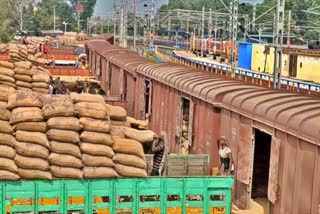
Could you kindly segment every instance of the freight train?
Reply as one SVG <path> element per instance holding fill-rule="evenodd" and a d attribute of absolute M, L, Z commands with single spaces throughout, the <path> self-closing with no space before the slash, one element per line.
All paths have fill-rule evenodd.
<path fill-rule="evenodd" d="M 128 50 L 113 46 L 103 39 L 92 39 L 86 44 L 91 75 L 101 82 L 100 86 L 107 94 L 106 99 L 112 99 L 125 104 L 129 115 L 139 119 L 149 119 L 149 128 L 157 132 L 164 131 L 168 133 L 169 153 L 210 154 L 210 168 L 219 166 L 219 160 L 217 139 L 222 135 L 227 137 L 233 156 L 235 168 L 235 177 L 234 202 L 242 209 L 250 208 L 251 198 L 264 197 L 273 213 L 291 213 L 296 211 L 300 213 L 317 213 L 320 203 L 320 155 L 319 151 L 320 147 L 319 134 L 320 100 L 291 93 L 271 90 L 256 86 L 250 85 L 209 72 L 205 72 L 198 69 L 174 64 L 152 62 Z"/>

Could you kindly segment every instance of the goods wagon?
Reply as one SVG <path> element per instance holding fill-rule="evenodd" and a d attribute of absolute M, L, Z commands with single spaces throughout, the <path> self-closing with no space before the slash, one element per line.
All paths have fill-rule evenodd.
<path fill-rule="evenodd" d="M 191 51 L 200 52 L 201 52 L 202 48 L 206 53 L 213 54 L 217 56 L 222 56 L 226 58 L 231 54 L 231 49 L 230 42 L 228 41 L 215 41 L 211 39 L 192 39 L 191 37 L 190 42 L 190 47 Z M 200 46 L 202 45 L 203 47 Z"/>
<path fill-rule="evenodd" d="M 124 89 L 125 83 L 132 85 L 133 91 L 123 91 L 125 97 L 128 105 L 132 110 L 129 114 L 139 119 L 149 118 L 149 127 L 156 132 L 163 131 L 168 132 L 169 151 L 173 153 L 209 154 L 210 158 L 209 168 L 219 166 L 217 138 L 222 135 L 227 136 L 234 156 L 235 164 L 235 188 L 233 196 L 234 202 L 241 208 L 250 208 L 251 198 L 265 198 L 272 213 L 291 213 L 295 210 L 299 213 L 317 213 L 320 202 L 320 135 L 320 127 L 317 122 L 320 118 L 320 100 L 314 97 L 310 98 L 291 93 L 270 90 L 231 79 L 193 68 L 168 63 L 164 64 L 144 61 L 140 56 L 123 52 L 114 58 L 110 54 L 104 58 L 108 66 L 115 69 L 107 70 L 114 75 L 119 75 L 124 81 L 108 82 L 112 86 Z M 99 49 L 110 50 L 115 48 L 106 43 L 103 47 L 100 42 Z M 91 44 L 90 50 L 92 57 L 100 51 L 94 49 L 94 44 Z M 132 79 L 125 78 L 125 75 L 133 75 Z M 102 74 L 107 71 L 102 69 Z"/>

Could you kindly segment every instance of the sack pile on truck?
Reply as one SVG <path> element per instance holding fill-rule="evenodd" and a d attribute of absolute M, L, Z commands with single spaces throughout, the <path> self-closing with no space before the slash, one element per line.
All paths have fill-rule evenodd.
<path fill-rule="evenodd" d="M 47 135 L 50 142 L 51 153 L 49 157 L 49 161 L 51 165 L 51 171 L 52 175 L 56 178 L 70 178 L 83 179 L 82 170 L 81 153 L 79 145 L 80 141 L 80 137 L 79 133 L 81 129 L 81 126 L 77 117 L 77 111 L 73 108 L 73 103 L 69 96 L 65 95 L 54 96 L 52 97 L 48 95 L 44 97 L 43 115 L 47 120 L 48 131 Z"/>
<path fill-rule="evenodd" d="M 15 145 L 16 153 L 14 160 L 18 168 L 18 174 L 23 179 L 41 179 L 50 180 L 52 179 L 48 159 L 50 153 L 49 144 L 46 134 L 45 122 L 41 110 L 42 106 L 41 95 L 35 92 L 22 90 L 18 90 L 16 93 L 9 96 L 7 107 L 11 111 L 10 124 L 14 126 L 16 143 Z"/>
<path fill-rule="evenodd" d="M 82 162 L 84 166 L 83 171 L 84 178 L 107 178 L 118 177 L 118 176 L 114 169 L 114 164 L 112 160 L 114 153 L 113 148 L 112 150 L 113 141 L 110 135 L 110 121 L 107 114 L 107 110 L 106 106 L 102 97 L 98 95 L 82 94 L 78 94 L 72 93 L 71 97 L 75 103 L 79 111 L 80 121 L 83 130 L 80 136 L 81 142 L 80 146 L 82 154 Z"/>
<path fill-rule="evenodd" d="M 118 174 L 122 177 L 147 177 L 146 167 L 146 163 L 143 149 L 142 144 L 135 140 L 128 139 L 117 137 L 113 137 L 113 141 L 114 143 L 113 148 L 116 154 L 113 158 L 113 160 L 115 163 L 115 169 Z"/>
<path fill-rule="evenodd" d="M 15 151 L 16 141 L 13 135 L 14 131 L 10 123 L 10 118 L 11 114 L 7 107 L 8 95 L 9 97 L 8 90 L 10 90 L 0 85 L 0 180 L 18 180 L 20 177 L 18 173 L 18 169 L 15 163 L 14 159 L 16 155 L 16 149 Z M 10 91 L 13 93 L 15 91 Z"/>

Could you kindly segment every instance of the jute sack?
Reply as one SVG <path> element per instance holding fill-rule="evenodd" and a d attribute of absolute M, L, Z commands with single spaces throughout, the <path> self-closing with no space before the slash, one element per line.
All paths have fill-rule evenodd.
<path fill-rule="evenodd" d="M 52 129 L 48 131 L 47 134 L 48 139 L 52 141 L 56 141 L 70 143 L 76 144 L 80 143 L 80 137 L 78 133 L 73 131 L 61 130 L 56 129 Z"/>
<path fill-rule="evenodd" d="M 32 87 L 32 90 L 36 92 L 44 94 L 48 94 L 49 93 L 49 89 L 44 88 L 40 88 Z"/>
<path fill-rule="evenodd" d="M 6 145 L 14 148 L 16 145 L 16 141 L 15 137 L 10 134 L 6 134 L 0 133 L 0 145 Z"/>
<path fill-rule="evenodd" d="M 4 102 L 0 101 L 0 120 L 9 121 L 11 116 L 11 112 L 6 108 L 7 104 L 8 103 Z"/>
<path fill-rule="evenodd" d="M 31 92 L 33 92 L 31 88 L 24 87 L 18 86 L 16 86 L 16 89 L 19 90 Z"/>
<path fill-rule="evenodd" d="M 42 73 L 34 73 L 33 71 L 32 80 L 34 82 L 42 82 L 49 83 L 50 81 L 50 76 L 48 74 Z"/>
<path fill-rule="evenodd" d="M 118 177 L 118 175 L 114 169 L 110 167 L 84 167 L 83 172 L 83 174 L 84 178 L 88 179 L 97 178 L 114 178 Z"/>
<path fill-rule="evenodd" d="M 18 169 L 15 163 L 12 159 L 2 158 L 1 156 L 0 161 L 0 170 L 5 170 L 13 172 L 17 172 Z"/>
<path fill-rule="evenodd" d="M 42 101 L 44 105 L 50 105 L 56 103 L 71 103 L 72 105 L 72 101 L 69 95 L 43 95 L 42 97 Z"/>
<path fill-rule="evenodd" d="M 49 148 L 49 142 L 47 138 L 46 134 L 39 132 L 31 132 L 21 131 L 17 131 L 16 134 L 16 140 L 20 142 L 22 142 L 33 143 L 38 144 L 47 148 Z"/>
<path fill-rule="evenodd" d="M 84 166 L 97 167 L 113 167 L 114 165 L 112 159 L 104 156 L 95 156 L 86 154 L 82 154 L 82 162 Z"/>
<path fill-rule="evenodd" d="M 32 63 L 27 61 L 22 61 L 24 62 L 16 62 L 15 61 L 14 66 L 17 67 L 25 69 L 31 69 L 32 65 Z"/>
<path fill-rule="evenodd" d="M 16 149 L 17 153 L 23 156 L 38 158 L 41 158 L 46 160 L 49 156 L 49 151 L 46 147 L 36 144 L 31 143 L 17 142 L 16 145 Z"/>
<path fill-rule="evenodd" d="M 78 158 L 81 158 L 81 152 L 79 146 L 74 144 L 58 142 L 56 141 L 50 141 L 50 148 L 51 152 L 57 153 L 60 154 L 65 154 L 74 156 Z"/>
<path fill-rule="evenodd" d="M 17 67 L 15 68 L 14 69 L 15 74 L 25 75 L 32 76 L 32 71 L 30 69 L 26 69 Z"/>
<path fill-rule="evenodd" d="M 71 93 L 70 95 L 72 99 L 75 103 L 85 102 L 92 103 L 96 103 L 105 104 L 104 98 L 100 95 L 95 95 L 87 93 L 77 94 L 79 93 Z"/>
<path fill-rule="evenodd" d="M 76 168 L 66 167 L 62 167 L 51 165 L 51 167 L 50 167 L 52 175 L 56 178 L 67 178 L 82 179 L 83 177 L 83 175 L 82 170 Z"/>
<path fill-rule="evenodd" d="M 16 152 L 14 148 L 6 145 L 0 145 L 0 157 L 10 159 L 14 159 L 16 155 Z"/>
<path fill-rule="evenodd" d="M 112 120 L 110 121 L 111 125 L 120 126 L 131 127 L 131 124 L 129 122 L 125 121 L 120 121 Z"/>
<path fill-rule="evenodd" d="M 81 169 L 82 167 L 82 163 L 80 159 L 75 157 L 71 155 L 62 154 L 52 153 L 51 152 L 48 159 L 51 165 L 53 165 L 63 167 L 70 167 L 77 168 Z"/>
<path fill-rule="evenodd" d="M 144 151 L 142 145 L 142 144 L 135 140 L 130 139 L 126 139 L 117 137 L 113 137 L 113 143 L 114 141 L 113 148 L 116 153 L 120 153 L 129 154 L 135 155 L 141 158 L 144 158 Z"/>
<path fill-rule="evenodd" d="M 121 126 L 111 125 L 111 131 L 110 133 L 112 137 L 116 137 L 125 138 L 125 130 L 129 127 Z"/>
<path fill-rule="evenodd" d="M 111 146 L 113 143 L 113 141 L 111 136 L 107 134 L 101 133 L 91 132 L 85 131 L 81 133 L 80 137 L 81 141 L 87 142 L 90 143 L 102 144 Z"/>
<path fill-rule="evenodd" d="M 6 81 L 14 83 L 15 81 L 15 79 L 13 77 L 1 74 L 0 75 L 0 80 L 2 81 Z"/>
<path fill-rule="evenodd" d="M 42 113 L 40 109 L 36 107 L 18 107 L 20 108 L 15 108 L 11 113 L 10 124 L 14 124 L 25 122 L 42 122 L 44 119 L 42 115 Z"/>
<path fill-rule="evenodd" d="M 125 132 L 125 136 L 128 138 L 135 140 L 141 143 L 148 143 L 153 142 L 155 134 L 153 131 L 149 130 L 140 130 L 129 128 L 127 128 Z"/>
<path fill-rule="evenodd" d="M 50 129 L 56 129 L 67 130 L 76 131 L 80 131 L 82 127 L 81 126 L 79 122 L 78 118 L 72 117 L 51 117 L 47 122 L 49 130 Z"/>
<path fill-rule="evenodd" d="M 8 101 L 8 97 L 16 92 L 15 88 L 9 86 L 1 85 L 0 86 L 0 101 L 4 101 L 6 102 Z"/>
<path fill-rule="evenodd" d="M 19 168 L 18 173 L 22 179 L 35 180 L 33 179 L 48 180 L 52 180 L 52 176 L 50 172 L 46 171 L 38 170 L 25 169 Z"/>
<path fill-rule="evenodd" d="M 103 120 L 99 120 L 86 117 L 83 117 L 79 119 L 79 121 L 81 125 L 82 126 L 84 131 L 98 132 L 105 133 L 109 133 L 111 130 L 111 126 L 109 121 Z"/>
<path fill-rule="evenodd" d="M 14 69 L 14 64 L 6 61 L 0 61 L 0 66 L 11 69 Z"/>
<path fill-rule="evenodd" d="M 125 121 L 127 116 L 127 113 L 125 109 L 121 107 L 117 106 L 106 105 L 107 107 L 108 115 L 109 115 L 111 120 L 121 121 Z"/>
<path fill-rule="evenodd" d="M 43 114 L 46 119 L 53 117 L 69 117 L 74 116 L 77 112 L 74 105 L 70 102 L 53 102 L 55 103 L 45 104 L 42 109 Z"/>
<path fill-rule="evenodd" d="M 26 82 L 22 81 L 16 81 L 16 86 L 18 87 L 22 87 L 31 89 L 32 87 L 31 83 Z"/>
<path fill-rule="evenodd" d="M 109 146 L 100 144 L 94 144 L 83 142 L 82 142 L 80 146 L 82 153 L 91 155 L 104 156 L 111 158 L 113 157 L 114 153 L 113 149 Z"/>
<path fill-rule="evenodd" d="M 14 130 L 17 131 L 22 131 L 33 132 L 37 132 L 46 133 L 47 129 L 47 123 L 45 122 L 23 122 L 25 123 L 20 123 L 14 126 Z"/>
<path fill-rule="evenodd" d="M 1 81 L 0 80 L 0 85 L 8 86 L 12 88 L 15 88 L 16 86 L 16 84 L 11 82 Z"/>
<path fill-rule="evenodd" d="M 0 120 L 0 133 L 11 134 L 14 132 L 13 128 L 8 121 L 4 121 Z"/>
<path fill-rule="evenodd" d="M 40 170 L 44 171 L 48 171 L 50 168 L 49 164 L 47 160 L 45 160 L 38 158 L 28 157 L 22 156 L 17 154 L 15 158 L 14 157 L 15 162 L 18 167 L 18 168 L 27 169 Z"/>
<path fill-rule="evenodd" d="M 107 115 L 106 105 L 98 103 L 94 103 L 80 102 L 81 103 L 77 103 L 76 106 L 79 112 L 80 117 L 88 117 L 98 119 L 106 119 Z"/>
<path fill-rule="evenodd" d="M 135 168 L 136 167 L 127 166 L 120 164 L 115 164 L 115 169 L 117 173 L 121 176 L 126 177 L 147 177 L 147 173 L 145 169 Z"/>
<path fill-rule="evenodd" d="M 21 177 L 17 174 L 9 171 L 4 170 L 0 170 L 0 180 L 19 180 L 20 178 Z"/>
<path fill-rule="evenodd" d="M 28 75 L 25 75 L 17 74 L 13 76 L 15 77 L 14 78 L 17 80 L 31 83 L 32 82 L 32 78 Z"/>
<path fill-rule="evenodd" d="M 33 88 L 41 88 L 48 89 L 49 88 L 49 84 L 44 82 L 32 82 L 31 84 Z"/>
<path fill-rule="evenodd" d="M 34 92 L 17 90 L 15 94 L 10 95 L 8 98 L 8 106 L 7 104 L 8 109 L 11 109 L 21 107 L 36 107 L 40 108 L 42 107 L 42 103 L 38 93 Z"/>
<path fill-rule="evenodd" d="M 139 157 L 134 155 L 130 155 L 126 154 L 116 153 L 113 158 L 114 163 L 120 164 L 128 166 L 130 166 L 138 168 L 145 169 L 147 165 L 145 160 Z"/>
<path fill-rule="evenodd" d="M 2 75 L 11 76 L 9 77 L 14 77 L 15 73 L 12 69 L 1 67 L 0 68 L 0 74 Z"/>
<path fill-rule="evenodd" d="M 130 117 L 128 117 L 126 118 L 127 122 L 128 122 L 132 125 L 133 125 L 139 128 L 143 127 L 145 130 L 148 126 L 148 120 L 138 120 L 134 118 Z"/>

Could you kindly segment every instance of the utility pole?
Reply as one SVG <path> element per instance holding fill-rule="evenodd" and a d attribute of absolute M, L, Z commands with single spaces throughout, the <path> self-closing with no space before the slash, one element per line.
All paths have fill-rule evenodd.
<path fill-rule="evenodd" d="M 168 39 L 170 39 L 171 23 L 171 17 L 169 17 L 168 20 Z"/>
<path fill-rule="evenodd" d="M 80 33 L 80 12 L 79 11 L 77 12 L 78 18 L 78 25 L 77 23 L 78 27 L 78 33 Z"/>
<path fill-rule="evenodd" d="M 276 30 L 276 15 L 274 12 L 274 16 L 273 27 L 273 44 L 275 44 L 275 40 Z"/>
<path fill-rule="evenodd" d="M 188 34 L 189 32 L 189 22 L 190 16 L 190 12 L 188 9 L 187 20 L 187 25 L 186 30 Z"/>
<path fill-rule="evenodd" d="M 23 7 L 21 7 L 20 10 L 20 32 L 24 31 L 23 30 Z"/>
<path fill-rule="evenodd" d="M 57 7 L 53 6 L 54 12 L 54 16 L 53 20 L 54 24 L 54 31 L 56 31 L 56 8 Z"/>
<path fill-rule="evenodd" d="M 274 66 L 273 77 L 274 75 L 273 84 L 273 88 L 276 89 L 280 89 L 281 87 L 281 79 L 282 59 L 282 54 L 283 38 L 284 24 L 285 4 L 285 0 L 277 0 L 277 4 L 276 27 L 276 34 L 274 35 L 275 39 L 275 45 L 274 62 Z"/>
<path fill-rule="evenodd" d="M 134 0 L 133 4 L 133 8 L 134 12 L 133 10 L 134 14 L 134 30 L 133 41 L 133 45 L 135 52 L 136 50 L 136 36 L 137 32 L 136 25 L 136 0 Z"/>
<path fill-rule="evenodd" d="M 209 15 L 208 26 L 208 38 L 211 38 L 212 36 L 212 10 L 210 7 L 209 11 Z"/>
<path fill-rule="evenodd" d="M 231 77 L 234 78 L 235 76 L 235 59 L 236 61 L 235 52 L 236 52 L 235 49 L 237 43 L 238 25 L 238 9 L 239 1 L 237 0 L 233 0 L 232 21 L 232 44 L 231 61 Z"/>
<path fill-rule="evenodd" d="M 228 33 L 229 37 L 229 40 L 233 39 L 232 38 L 232 29 L 233 31 L 232 27 L 233 21 L 232 14 L 230 14 L 229 21 L 229 35 Z M 233 0 L 231 0 L 230 3 L 230 12 L 231 10 L 233 14 Z"/>
<path fill-rule="evenodd" d="M 87 17 L 87 33 L 89 36 L 89 17 Z"/>
<path fill-rule="evenodd" d="M 215 16 L 215 20 L 214 35 L 214 54 L 216 54 L 216 50 L 217 38 L 217 31 L 218 29 L 217 16 Z"/>
<path fill-rule="evenodd" d="M 287 45 L 290 46 L 291 44 L 290 33 L 291 35 L 291 19 L 292 13 L 290 9 L 288 12 L 288 25 L 287 40 Z"/>
<path fill-rule="evenodd" d="M 204 55 L 204 41 L 203 43 L 204 35 L 204 30 L 205 14 L 205 9 L 203 6 L 202 11 L 202 16 L 201 31 L 201 40 L 202 38 L 201 43 L 201 57 L 205 56 Z"/>
<path fill-rule="evenodd" d="M 154 24 L 155 18 L 155 4 L 154 0 L 151 0 L 151 7 L 150 22 L 150 48 L 153 49 L 154 43 L 154 36 L 155 32 L 154 30 L 155 22 Z"/>
<path fill-rule="evenodd" d="M 256 28 L 256 3 L 253 4 L 253 8 L 252 23 L 252 31 L 255 32 Z"/>

